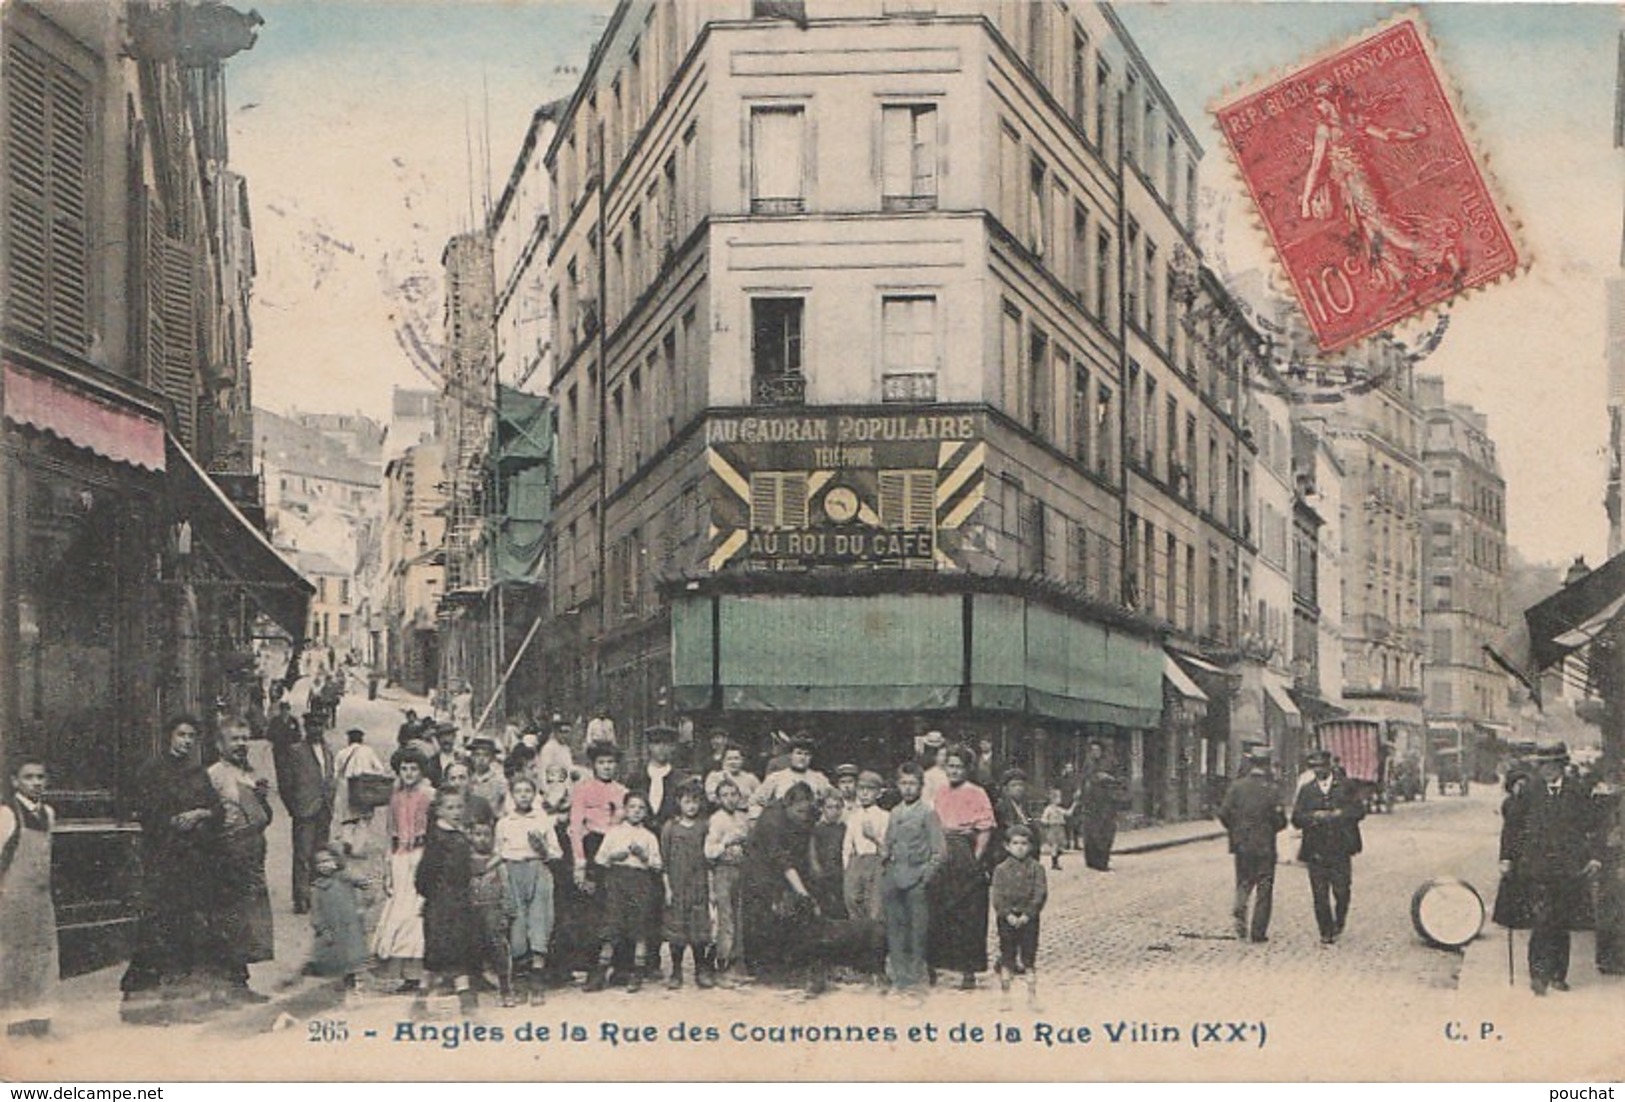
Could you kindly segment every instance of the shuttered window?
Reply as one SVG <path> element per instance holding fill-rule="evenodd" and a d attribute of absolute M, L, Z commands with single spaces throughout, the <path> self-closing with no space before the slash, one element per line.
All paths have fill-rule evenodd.
<path fill-rule="evenodd" d="M 5 63 L 7 201 L 5 206 L 7 295 L 6 320 L 17 329 L 67 351 L 83 354 L 89 347 L 88 177 L 90 81 L 19 38 L 7 44 Z"/>
<path fill-rule="evenodd" d="M 803 108 L 795 107 L 754 108 L 751 113 L 752 209 L 757 213 L 783 213 L 804 211 L 804 164 L 805 122 Z"/>
<path fill-rule="evenodd" d="M 879 472 L 879 500 L 881 525 L 886 529 L 927 530 L 934 526 L 935 508 L 936 472 L 932 470 L 891 470 Z"/>
<path fill-rule="evenodd" d="M 935 105 L 899 105 L 883 107 L 882 114 L 883 205 L 890 210 L 929 209 L 935 206 L 937 197 L 938 125 Z"/>
<path fill-rule="evenodd" d="M 183 444 L 190 449 L 195 449 L 197 416 L 196 345 L 197 329 L 194 294 L 196 265 L 193 249 L 184 241 L 171 238 L 164 241 L 162 249 L 162 281 L 163 355 L 160 389 L 174 404 L 177 417 L 176 427 Z"/>
<path fill-rule="evenodd" d="M 760 472 L 751 474 L 751 528 L 757 530 L 784 529 L 801 529 L 807 527 L 807 502 L 808 494 L 807 477 L 804 472 Z"/>

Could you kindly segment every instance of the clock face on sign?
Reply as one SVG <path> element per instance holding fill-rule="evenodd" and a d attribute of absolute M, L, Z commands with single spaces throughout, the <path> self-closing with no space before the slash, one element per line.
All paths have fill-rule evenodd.
<path fill-rule="evenodd" d="M 829 518 L 836 523 L 844 523 L 849 521 L 856 515 L 858 508 L 858 500 L 856 494 L 848 487 L 836 487 L 826 494 L 824 500 L 824 509 Z"/>

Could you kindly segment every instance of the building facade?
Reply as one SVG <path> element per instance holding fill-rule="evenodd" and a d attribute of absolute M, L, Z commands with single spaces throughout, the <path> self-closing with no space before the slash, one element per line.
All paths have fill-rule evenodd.
<path fill-rule="evenodd" d="M 1507 631 L 1506 589 L 1508 572 L 1505 513 L 1506 489 L 1485 417 L 1469 405 L 1449 400 L 1440 377 L 1422 376 L 1417 379 L 1418 402 L 1425 429 L 1422 457 L 1427 489 L 1423 514 L 1425 538 L 1425 602 L 1422 619 L 1429 650 L 1424 675 L 1428 720 L 1486 726 L 1488 734 L 1510 725 L 1506 675 L 1487 658 L 1483 647 L 1497 644 Z"/>
<path fill-rule="evenodd" d="M 1208 667 L 1236 646 L 1249 446 L 1243 429 L 1257 342 L 1219 284 L 1199 268 L 1192 236 L 1198 144 L 1111 10 L 1091 5 L 829 3 L 741 3 L 624 3 L 617 8 L 545 155 L 553 185 L 550 278 L 559 463 L 546 663 L 561 706 L 578 713 L 603 705 L 634 730 L 681 715 L 726 725 L 748 741 L 793 721 L 819 729 L 831 755 L 893 761 L 927 725 L 994 739 L 1001 757 L 1027 765 L 1041 784 L 1077 760 L 1088 737 L 1106 742 L 1136 811 L 1166 816 L 1195 812 L 1209 771 L 1227 769 L 1227 718 L 1211 748 L 1194 723 L 1207 694 L 1182 672 L 1169 682 L 1164 640 Z"/>
<path fill-rule="evenodd" d="M 437 613 L 445 582 L 445 494 L 443 486 L 444 454 L 440 445 L 431 442 L 414 445 L 385 466 L 384 519 L 382 530 L 382 592 L 379 602 L 384 622 L 382 651 L 388 678 L 422 695 L 438 682 L 439 658 Z"/>
<path fill-rule="evenodd" d="M 252 469 L 247 310 L 254 270 L 244 181 L 228 169 L 224 59 L 253 44 L 256 19 L 223 6 L 19 2 L 1 10 L 4 204 L 0 217 L 0 411 L 0 671 L 0 774 L 23 753 L 44 758 L 60 819 L 54 883 L 65 971 L 76 972 L 122 952 L 132 919 L 133 825 L 129 791 L 136 769 L 158 749 L 162 716 L 191 710 L 213 734 L 216 701 L 249 716 L 258 700 L 257 647 L 267 633 L 302 636 L 308 587 L 254 526 L 261 502 Z"/>
<path fill-rule="evenodd" d="M 1324 442 L 1342 473 L 1340 507 L 1342 687 L 1343 706 L 1353 715 L 1388 719 L 1403 725 L 1406 752 L 1419 751 L 1423 720 L 1423 673 L 1426 656 L 1422 612 L 1424 565 L 1422 557 L 1423 505 L 1422 434 L 1412 362 L 1406 350 L 1391 339 L 1376 338 L 1351 351 L 1325 359 L 1312 351 L 1306 335 L 1291 327 L 1284 346 L 1290 375 L 1329 399 L 1301 406 L 1303 427 Z M 1318 472 L 1316 489 L 1324 488 Z"/>

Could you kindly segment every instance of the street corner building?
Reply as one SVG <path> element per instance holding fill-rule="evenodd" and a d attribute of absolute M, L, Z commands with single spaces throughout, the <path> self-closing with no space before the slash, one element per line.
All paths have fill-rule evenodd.
<path fill-rule="evenodd" d="M 122 954 L 130 922 L 135 836 L 129 805 L 131 778 L 156 748 L 161 716 L 186 710 L 214 719 L 216 702 L 246 714 L 265 650 L 289 656 L 303 635 L 309 587 L 266 541 L 259 481 L 253 473 L 248 313 L 255 267 L 245 180 L 227 167 L 224 60 L 253 42 L 255 18 L 216 4 L 19 2 L 3 11 L 4 170 L 0 466 L 0 609 L 0 758 L 37 755 L 49 765 L 49 801 L 58 810 L 54 881 L 65 971 L 77 972 Z"/>
<path fill-rule="evenodd" d="M 554 700 L 581 715 L 603 704 L 635 730 L 681 715 L 749 742 L 805 726 L 822 740 L 821 760 L 894 765 L 928 729 L 994 742 L 994 757 L 1024 766 L 1040 789 L 1083 767 L 1088 741 L 1103 742 L 1127 809 L 1150 818 L 1198 817 L 1211 811 L 1242 750 L 1302 739 L 1307 707 L 1340 696 L 1341 664 L 1315 660 L 1325 582 L 1312 566 L 1331 522 L 1305 502 L 1285 395 L 1247 309 L 1202 261 L 1195 239 L 1199 142 L 1113 10 L 1096 4 L 873 3 L 620 4 L 541 148 L 551 187 L 547 278 L 558 455 L 543 660 Z M 1267 523 L 1258 506 L 1261 452 L 1271 477 Z M 1310 445 L 1307 469 L 1337 470 L 1331 451 Z M 1279 391 L 1273 423 L 1256 396 Z"/>

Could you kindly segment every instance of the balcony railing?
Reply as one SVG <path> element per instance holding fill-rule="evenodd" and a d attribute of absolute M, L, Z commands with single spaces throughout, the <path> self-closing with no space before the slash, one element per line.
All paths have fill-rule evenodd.
<path fill-rule="evenodd" d="M 753 378 L 753 405 L 783 406 L 804 405 L 806 400 L 806 377 L 800 374 L 758 375 Z"/>

